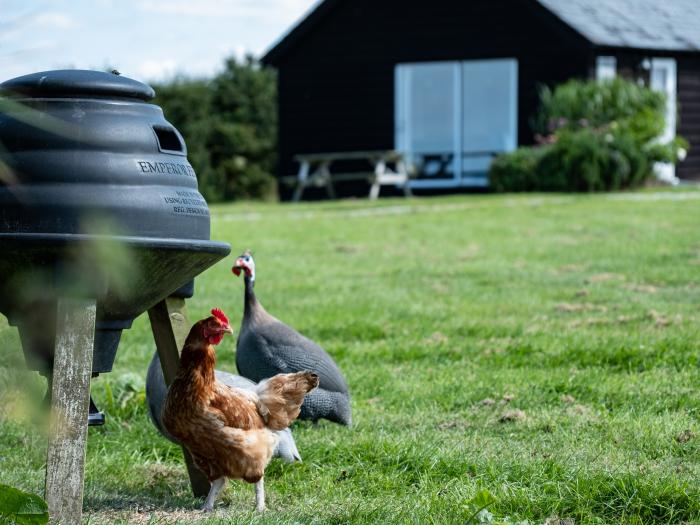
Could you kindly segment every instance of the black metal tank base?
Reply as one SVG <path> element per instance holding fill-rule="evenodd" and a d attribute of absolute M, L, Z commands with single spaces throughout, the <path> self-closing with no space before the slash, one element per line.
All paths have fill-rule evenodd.
<path fill-rule="evenodd" d="M 87 422 L 88 426 L 101 426 L 105 424 L 105 414 L 99 410 L 94 402 L 92 396 L 89 397 L 89 406 Z M 47 376 L 47 389 L 43 400 L 44 408 L 48 410 L 51 407 L 52 383 L 50 376 Z"/>
<path fill-rule="evenodd" d="M 105 424 L 105 417 L 104 413 L 100 412 L 96 406 L 93 400 L 92 396 L 90 396 L 89 404 L 88 421 L 88 426 L 101 426 Z"/>
<path fill-rule="evenodd" d="M 14 318 L 9 315 L 8 320 L 10 326 L 17 326 L 26 362 L 28 369 L 37 371 L 43 375 L 49 374 L 53 365 L 53 354 L 55 346 L 56 320 L 56 302 L 52 301 L 39 305 L 35 305 L 29 313 Z M 134 319 L 119 321 L 97 321 L 95 334 L 92 370 L 93 377 L 111 371 L 123 330 L 130 328 Z"/>
<path fill-rule="evenodd" d="M 58 297 L 74 295 L 76 289 L 85 295 L 95 297 L 98 305 L 92 373 L 111 372 L 122 330 L 130 328 L 133 319 L 153 306 L 163 295 L 187 298 L 193 295 L 193 278 L 229 253 L 231 248 L 226 244 L 208 240 L 125 237 L 98 238 L 88 235 L 0 233 L 0 273 L 4 278 L 0 285 L 0 311 L 6 314 L 11 325 L 18 326 L 28 367 L 33 370 L 44 371 L 50 369 L 55 341 L 56 303 Z M 109 252 L 113 247 L 126 262 L 115 268 L 94 260 L 93 254 L 102 250 Z"/>

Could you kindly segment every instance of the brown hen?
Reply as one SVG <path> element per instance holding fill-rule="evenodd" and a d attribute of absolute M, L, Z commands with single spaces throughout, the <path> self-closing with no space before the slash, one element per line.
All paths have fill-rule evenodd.
<path fill-rule="evenodd" d="M 228 386 L 215 379 L 216 354 L 213 346 L 220 343 L 226 333 L 232 333 L 228 320 L 221 310 L 214 309 L 211 316 L 196 323 L 190 331 L 181 354 L 179 371 L 169 389 L 164 408 L 162 420 L 167 430 L 189 450 L 197 466 L 213 484 L 202 510 L 211 511 L 215 501 L 227 478 L 239 479 L 256 484 L 256 510 L 263 511 L 265 507 L 263 478 L 265 469 L 273 454 L 278 438 L 274 431 L 286 428 L 297 418 L 305 395 L 319 385 L 318 375 L 309 371 L 277 375 L 259 383 L 253 392 Z"/>

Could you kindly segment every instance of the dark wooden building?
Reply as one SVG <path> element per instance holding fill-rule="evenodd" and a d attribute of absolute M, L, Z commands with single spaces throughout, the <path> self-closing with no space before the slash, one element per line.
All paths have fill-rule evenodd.
<path fill-rule="evenodd" d="M 533 142 L 531 123 L 538 104 L 538 85 L 554 86 L 571 78 L 606 78 L 617 74 L 638 79 L 668 94 L 668 138 L 677 132 L 691 143 L 687 159 L 676 168 L 678 178 L 700 180 L 700 0 L 464 0 L 322 0 L 263 57 L 263 62 L 278 69 L 279 107 L 279 175 L 289 175 L 297 172 L 296 153 L 397 149 L 405 153 L 422 175 L 412 183 L 415 188 L 443 188 L 487 185 L 486 171 L 493 154 Z M 673 178 L 673 171 L 662 174 Z"/>

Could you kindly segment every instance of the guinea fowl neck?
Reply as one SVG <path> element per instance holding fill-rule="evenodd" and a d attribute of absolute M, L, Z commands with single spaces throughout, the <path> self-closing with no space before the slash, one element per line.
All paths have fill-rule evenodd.
<path fill-rule="evenodd" d="M 245 276 L 244 281 L 245 285 L 244 308 L 244 316 L 248 317 L 252 314 L 254 309 L 256 309 L 259 304 L 255 295 L 254 288 L 254 282 L 249 276 Z"/>

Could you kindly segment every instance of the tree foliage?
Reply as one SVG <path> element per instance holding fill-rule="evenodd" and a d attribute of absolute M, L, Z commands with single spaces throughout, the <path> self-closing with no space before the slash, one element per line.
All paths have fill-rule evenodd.
<path fill-rule="evenodd" d="M 178 78 L 168 83 L 154 86 L 157 96 L 155 102 L 162 107 L 166 118 L 182 133 L 188 148 L 188 157 L 198 176 L 200 191 L 210 201 L 232 200 L 242 198 L 269 199 L 275 196 L 275 181 L 273 175 L 276 159 L 276 129 L 277 125 L 275 73 L 263 67 L 253 58 L 249 56 L 242 60 L 227 58 L 223 71 L 210 80 Z"/>

